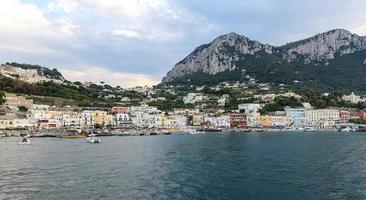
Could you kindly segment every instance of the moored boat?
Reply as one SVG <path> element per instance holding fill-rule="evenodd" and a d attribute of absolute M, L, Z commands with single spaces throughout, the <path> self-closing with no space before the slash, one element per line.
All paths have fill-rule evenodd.
<path fill-rule="evenodd" d="M 85 133 L 77 130 L 67 130 L 66 132 L 58 136 L 58 137 L 63 138 L 68 138 L 72 139 L 77 138 L 84 138 L 86 137 Z"/>

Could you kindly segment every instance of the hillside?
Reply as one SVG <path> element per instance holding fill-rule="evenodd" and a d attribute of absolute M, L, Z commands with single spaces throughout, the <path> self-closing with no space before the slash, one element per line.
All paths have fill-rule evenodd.
<path fill-rule="evenodd" d="M 113 87 L 107 84 L 99 84 L 89 83 L 83 84 L 79 82 L 71 82 L 65 79 L 62 74 L 55 69 L 51 69 L 37 65 L 11 63 L 7 63 L 0 66 L 0 92 L 3 91 L 13 93 L 23 94 L 37 100 L 37 102 L 48 101 L 59 101 L 59 99 L 69 100 L 78 105 L 87 107 L 94 106 L 100 107 L 109 106 L 109 107 L 120 101 L 121 97 L 128 97 L 137 101 L 143 98 L 142 94 L 132 91 L 128 91 L 118 87 Z M 135 104 L 135 101 L 131 101 L 131 104 Z M 38 70 L 43 70 L 40 74 Z"/>
<path fill-rule="evenodd" d="M 364 74 L 366 74 L 366 38 L 358 36 L 342 29 L 336 29 L 299 41 L 277 47 L 265 45 L 234 33 L 230 33 L 226 35 L 218 37 L 212 42 L 198 48 L 184 59 L 176 64 L 172 70 L 163 78 L 162 82 L 168 84 L 180 84 L 209 85 L 216 84 L 223 81 L 245 81 L 248 75 L 261 82 L 265 82 L 275 84 L 286 84 L 294 88 L 312 87 L 321 90 L 326 91 L 333 90 L 366 92 L 366 80 Z"/>

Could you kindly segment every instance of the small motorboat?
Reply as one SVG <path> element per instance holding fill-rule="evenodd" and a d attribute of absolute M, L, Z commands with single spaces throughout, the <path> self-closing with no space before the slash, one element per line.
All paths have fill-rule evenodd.
<path fill-rule="evenodd" d="M 90 134 L 87 138 L 87 142 L 92 144 L 101 143 L 101 140 L 94 135 L 96 134 Z"/>
<path fill-rule="evenodd" d="M 32 144 L 30 140 L 26 137 L 21 138 L 23 139 L 17 144 L 22 145 L 31 145 Z"/>

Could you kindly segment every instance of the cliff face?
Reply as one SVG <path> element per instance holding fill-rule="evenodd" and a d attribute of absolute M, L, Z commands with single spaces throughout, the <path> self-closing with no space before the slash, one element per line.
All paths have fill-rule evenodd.
<path fill-rule="evenodd" d="M 307 39 L 288 44 L 277 48 L 276 53 L 279 53 L 286 60 L 290 62 L 296 60 L 301 56 L 304 59 L 305 63 L 318 62 L 324 62 L 326 63 L 330 60 L 334 59 L 336 55 L 344 55 L 357 52 L 366 49 L 366 41 L 365 37 L 361 37 L 346 30 L 340 29 L 330 31 L 326 32 Z"/>
<path fill-rule="evenodd" d="M 253 55 L 258 52 L 263 51 L 270 53 L 272 53 L 273 47 L 269 45 L 265 45 L 260 43 L 261 42 L 251 40 L 244 36 L 239 35 L 235 33 L 231 33 L 224 35 L 217 38 L 209 44 L 202 45 L 195 49 L 194 51 L 181 61 L 177 63 L 171 71 L 163 78 L 163 83 L 172 80 L 173 78 L 180 77 L 189 73 L 201 71 L 205 73 L 212 74 L 216 74 L 220 72 L 228 71 L 232 71 L 236 68 L 235 61 L 238 61 L 241 56 L 246 54 Z"/>
<path fill-rule="evenodd" d="M 213 75 L 221 72 L 230 71 L 234 71 L 237 67 L 237 60 L 245 61 L 245 55 L 254 55 L 260 52 L 264 52 L 280 58 L 285 62 L 299 62 L 307 64 L 315 63 L 318 64 L 328 65 L 330 61 L 339 56 L 355 53 L 366 49 L 366 37 L 361 37 L 346 30 L 340 29 L 336 29 L 317 35 L 316 36 L 277 47 L 261 43 L 235 33 L 230 33 L 217 38 L 209 44 L 201 45 L 185 58 L 176 64 L 171 71 L 170 70 L 161 82 L 168 82 L 179 77 L 196 72 L 201 72 Z"/>

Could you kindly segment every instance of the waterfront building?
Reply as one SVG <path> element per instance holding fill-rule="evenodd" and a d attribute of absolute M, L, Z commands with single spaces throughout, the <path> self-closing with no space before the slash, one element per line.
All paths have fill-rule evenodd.
<path fill-rule="evenodd" d="M 100 110 L 95 110 L 93 113 L 95 121 L 95 126 L 101 126 L 101 127 L 113 125 L 114 119 L 115 118 L 111 115 L 108 115 L 106 111 Z"/>
<path fill-rule="evenodd" d="M 107 116 L 106 114 L 103 120 L 104 120 L 103 122 L 103 126 L 108 126 L 106 127 L 114 126 L 115 124 L 115 117 L 113 115 L 107 114 Z"/>
<path fill-rule="evenodd" d="M 285 116 L 272 116 L 272 125 L 270 126 L 280 128 L 290 127 L 293 123 L 293 119 L 291 117 Z"/>
<path fill-rule="evenodd" d="M 235 113 L 231 113 L 230 116 L 230 128 L 245 128 L 247 125 L 247 121 L 246 121 L 247 119 L 245 114 Z"/>
<path fill-rule="evenodd" d="M 14 119 L 12 124 L 12 128 L 24 128 L 26 129 L 35 127 L 35 122 L 33 120 L 27 119 Z"/>
<path fill-rule="evenodd" d="M 295 128 L 304 128 L 306 124 L 305 119 L 305 110 L 302 108 L 298 108 L 296 109 L 287 107 L 285 108 L 286 116 L 291 117 L 293 122 L 292 126 Z"/>
<path fill-rule="evenodd" d="M 215 117 L 211 116 L 204 116 L 204 124 L 206 128 L 230 128 L 230 116 L 226 115 L 222 115 L 224 116 L 219 116 Z"/>
<path fill-rule="evenodd" d="M 172 116 L 175 122 L 175 126 L 179 129 L 185 128 L 187 125 L 187 117 L 183 115 L 174 115 Z"/>
<path fill-rule="evenodd" d="M 95 124 L 95 120 L 94 111 L 89 110 L 85 110 L 81 112 L 81 118 L 82 116 L 81 124 L 83 128 L 93 128 Z"/>
<path fill-rule="evenodd" d="M 204 121 L 204 115 L 200 114 L 196 114 L 198 115 L 193 115 L 192 118 L 192 125 L 195 126 L 199 126 L 203 125 Z"/>
<path fill-rule="evenodd" d="M 254 113 L 252 114 L 247 114 L 246 117 L 247 126 L 250 127 L 258 127 L 258 119 L 260 115 L 259 113 Z"/>
<path fill-rule="evenodd" d="M 46 121 L 45 122 L 43 127 L 41 128 L 48 129 L 57 129 L 62 127 L 62 120 L 59 118 L 52 118 Z"/>
<path fill-rule="evenodd" d="M 13 123 L 13 119 L 0 119 L 0 129 L 10 129 L 14 128 Z"/>
<path fill-rule="evenodd" d="M 324 129 L 329 128 L 329 126 L 336 124 L 334 123 L 340 119 L 340 113 L 338 110 L 326 109 L 311 109 L 305 111 L 305 117 L 306 125 L 307 127 L 311 127 L 319 129 Z"/>
<path fill-rule="evenodd" d="M 116 113 L 115 116 L 115 124 L 119 127 L 127 127 L 131 126 L 132 122 L 130 119 L 129 114 L 125 113 Z"/>
<path fill-rule="evenodd" d="M 359 117 L 362 119 L 366 119 L 366 111 L 360 111 L 359 113 Z"/>
<path fill-rule="evenodd" d="M 260 116 L 259 115 L 258 120 L 257 122 L 260 127 L 264 127 L 267 128 L 272 126 L 272 116 L 264 115 L 266 116 Z"/>
<path fill-rule="evenodd" d="M 339 111 L 339 119 L 342 121 L 347 121 L 351 119 L 351 112 L 347 111 Z"/>
<path fill-rule="evenodd" d="M 80 113 L 74 112 L 70 112 L 62 115 L 62 120 L 64 128 L 65 127 L 81 127 L 82 125 L 82 115 Z"/>

